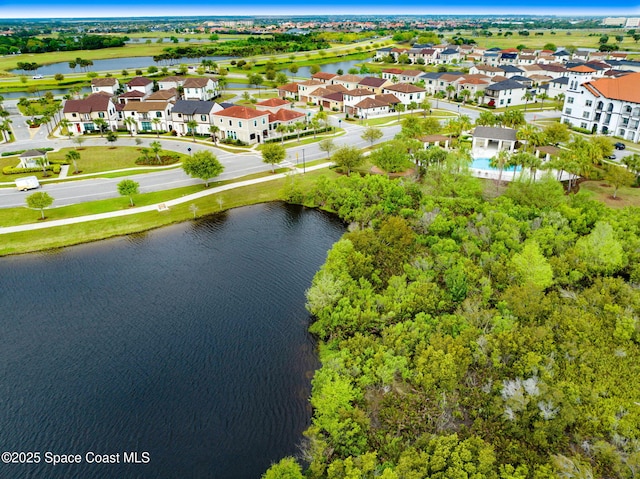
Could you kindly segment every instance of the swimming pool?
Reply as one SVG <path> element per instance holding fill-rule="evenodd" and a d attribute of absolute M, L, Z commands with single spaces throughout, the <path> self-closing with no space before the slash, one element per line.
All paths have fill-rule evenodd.
<path fill-rule="evenodd" d="M 491 171 L 500 171 L 496 168 L 489 167 L 490 158 L 475 158 L 472 163 L 470 167 L 475 169 Z M 515 167 L 511 166 L 502 170 L 504 171 L 508 171 L 512 172 L 516 171 Z"/>

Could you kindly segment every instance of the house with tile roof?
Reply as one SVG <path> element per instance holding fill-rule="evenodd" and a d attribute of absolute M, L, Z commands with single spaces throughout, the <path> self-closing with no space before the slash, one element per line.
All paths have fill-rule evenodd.
<path fill-rule="evenodd" d="M 327 94 L 322 97 L 321 104 L 324 109 L 329 109 L 332 111 L 343 111 L 344 105 L 344 93 L 336 91 L 332 93 Z"/>
<path fill-rule="evenodd" d="M 469 70 L 469 74 L 481 74 L 486 76 L 491 77 L 498 75 L 503 75 L 504 71 L 500 68 L 496 66 L 493 66 L 485 64 L 478 64 L 473 66 Z"/>
<path fill-rule="evenodd" d="M 305 102 L 309 102 L 310 100 L 309 95 L 315 91 L 316 89 L 325 87 L 326 85 L 325 83 L 317 80 L 306 80 L 308 81 L 299 82 L 297 86 L 298 86 L 298 96 L 300 101 Z"/>
<path fill-rule="evenodd" d="M 425 73 L 420 70 L 413 70 L 409 69 L 405 70 L 397 68 L 393 68 L 389 69 L 382 70 L 382 79 L 387 80 L 393 83 L 399 83 L 397 82 L 407 83 L 411 83 L 419 81 L 420 77 Z"/>
<path fill-rule="evenodd" d="M 307 116 L 304 113 L 288 109 L 281 109 L 274 112 L 269 112 L 269 133 L 268 137 L 273 137 L 276 128 L 281 124 L 287 126 L 294 125 L 299 122 L 306 123 Z"/>
<path fill-rule="evenodd" d="M 277 89 L 279 98 L 285 99 L 286 98 L 291 98 L 298 101 L 298 82 L 286 83 L 288 84 L 278 86 Z"/>
<path fill-rule="evenodd" d="M 183 86 L 183 99 L 188 100 L 202 100 L 204 101 L 213 99 L 219 96 L 218 81 L 210 77 L 191 77 L 186 79 L 185 80 Z"/>
<path fill-rule="evenodd" d="M 396 96 L 400 102 L 406 105 L 413 102 L 420 104 L 426 97 L 426 91 L 425 89 L 409 83 L 400 83 L 388 86 L 383 88 L 383 94 L 392 94 Z"/>
<path fill-rule="evenodd" d="M 151 94 L 153 90 L 153 81 L 145 77 L 133 77 L 126 85 L 126 93 L 134 91 L 138 92 L 143 93 L 143 98 Z"/>
<path fill-rule="evenodd" d="M 255 104 L 255 108 L 259 111 L 266 111 L 274 113 L 282 109 L 292 110 L 293 105 L 290 101 L 279 98 L 271 98 L 262 101 Z"/>
<path fill-rule="evenodd" d="M 178 94 L 175 88 L 170 88 L 172 89 L 159 90 L 153 93 L 146 98 L 146 101 L 168 101 L 175 102 L 178 98 Z"/>
<path fill-rule="evenodd" d="M 213 113 L 212 118 L 212 124 L 219 127 L 220 136 L 232 140 L 239 140 L 247 144 L 252 144 L 261 143 L 269 137 L 269 120 L 271 113 L 267 111 L 260 111 L 244 106 L 233 106 L 226 109 Z"/>
<path fill-rule="evenodd" d="M 598 133 L 615 135 L 636 143 L 640 142 L 640 73 L 635 72 L 619 77 L 609 77 L 599 78 L 582 83 L 574 90 L 570 88 L 566 94 L 561 121 L 577 127 L 584 128 Z"/>
<path fill-rule="evenodd" d="M 382 93 L 384 86 L 392 84 L 392 82 L 383 78 L 373 77 L 368 76 L 362 79 L 358 85 L 358 88 L 362 88 L 367 89 L 377 94 Z"/>
<path fill-rule="evenodd" d="M 212 101 L 188 100 L 177 100 L 171 111 L 171 121 L 173 126 L 173 130 L 179 135 L 188 135 L 192 134 L 192 130 L 188 123 L 192 121 L 196 121 L 195 132 L 197 134 L 206 135 L 210 133 L 209 130 L 214 121 L 213 115 L 218 112 L 223 110 L 222 106 Z"/>
<path fill-rule="evenodd" d="M 362 80 L 362 76 L 348 74 L 346 75 L 342 75 L 332 78 L 331 83 L 333 85 L 340 85 L 344 86 L 348 90 L 352 90 L 358 87 L 359 82 Z"/>
<path fill-rule="evenodd" d="M 144 102 L 132 102 L 125 104 L 121 111 L 123 120 L 122 124 L 133 133 L 143 133 L 155 131 L 171 131 L 173 127 L 171 119 L 171 112 L 173 104 L 166 101 L 146 101 Z M 134 127 L 124 124 L 124 118 L 133 118 L 136 122 Z"/>
<path fill-rule="evenodd" d="M 353 107 L 365 99 L 374 99 L 376 94 L 370 90 L 362 88 L 358 88 L 343 93 L 344 112 L 348 114 L 353 115 L 354 114 Z"/>
<path fill-rule="evenodd" d="M 324 72 L 320 71 L 312 75 L 311 78 L 313 80 L 321 81 L 321 82 L 330 84 L 332 79 L 338 75 L 334 73 Z"/>
<path fill-rule="evenodd" d="M 527 91 L 526 87 L 520 83 L 510 79 L 506 79 L 506 80 L 489 85 L 484 91 L 485 95 L 482 100 L 483 104 L 485 104 L 499 108 L 501 107 L 523 105 L 526 103 L 524 96 Z"/>
<path fill-rule="evenodd" d="M 116 107 L 111 98 L 110 94 L 102 92 L 92 94 L 83 99 L 66 101 L 63 110 L 64 117 L 70 122 L 69 131 L 79 134 L 89 133 L 97 130 L 95 120 L 100 119 L 106 121 L 109 129 L 114 131 L 117 127 L 117 121 L 118 117 Z"/>
<path fill-rule="evenodd" d="M 116 94 L 120 88 L 120 85 L 118 79 L 113 77 L 108 77 L 106 78 L 93 78 L 91 81 L 91 87 L 92 93 L 97 93 L 102 92 L 107 93 L 111 95 L 116 95 Z"/>
<path fill-rule="evenodd" d="M 165 90 L 173 89 L 177 90 L 182 87 L 186 79 L 182 76 L 169 76 L 162 79 L 157 80 L 157 84 L 160 91 Z"/>

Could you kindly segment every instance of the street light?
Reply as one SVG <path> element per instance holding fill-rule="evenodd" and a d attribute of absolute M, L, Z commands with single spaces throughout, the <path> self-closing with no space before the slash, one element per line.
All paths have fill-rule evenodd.
<path fill-rule="evenodd" d="M 458 112 L 458 116 L 460 116 L 460 104 L 457 105 Z"/>
<path fill-rule="evenodd" d="M 305 156 L 305 152 L 303 148 L 302 150 L 303 166 L 303 174 L 306 173 L 306 167 Z"/>

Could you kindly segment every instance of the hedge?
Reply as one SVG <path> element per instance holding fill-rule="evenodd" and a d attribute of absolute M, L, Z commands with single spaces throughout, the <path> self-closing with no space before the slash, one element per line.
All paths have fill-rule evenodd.
<path fill-rule="evenodd" d="M 3 174 L 8 175 L 28 173 L 36 173 L 44 171 L 41 167 L 25 168 L 21 168 L 8 166 L 3 168 Z M 44 168 L 48 171 L 51 171 L 55 174 L 60 174 L 61 164 L 52 164 Z"/>

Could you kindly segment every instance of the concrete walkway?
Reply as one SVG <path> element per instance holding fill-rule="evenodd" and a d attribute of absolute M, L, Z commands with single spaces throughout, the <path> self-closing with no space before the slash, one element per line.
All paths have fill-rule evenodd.
<path fill-rule="evenodd" d="M 110 218 L 127 216 L 145 212 L 156 211 L 160 213 L 173 206 L 195 200 L 200 198 L 236 188 L 263 183 L 274 180 L 286 178 L 287 176 L 300 173 L 299 169 L 294 168 L 292 172 L 276 174 L 260 178 L 233 183 L 214 188 L 204 190 L 196 193 L 157 204 L 98 214 L 51 221 L 45 221 L 31 224 L 6 227 L 0 227 L 0 235 L 18 232 L 35 230 L 59 226 L 68 225 Z M 329 162 L 307 167 L 305 171 L 313 171 L 331 166 L 334 163 Z"/>

